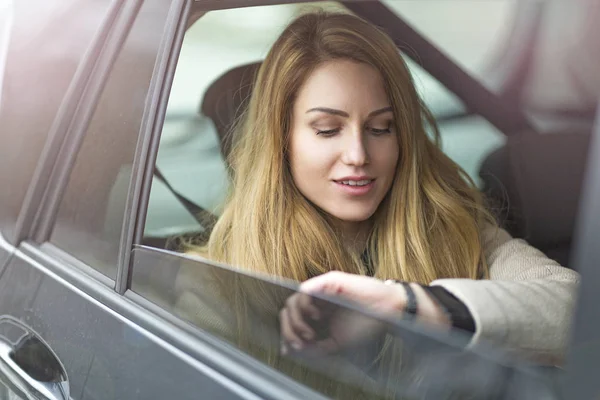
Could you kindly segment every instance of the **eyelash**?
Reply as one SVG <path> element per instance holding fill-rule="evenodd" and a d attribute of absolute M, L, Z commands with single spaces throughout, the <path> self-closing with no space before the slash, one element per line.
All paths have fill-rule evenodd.
<path fill-rule="evenodd" d="M 338 127 L 337 129 L 325 130 L 317 130 L 317 135 L 327 136 L 331 136 L 334 134 L 339 132 L 340 130 Z"/>
<path fill-rule="evenodd" d="M 389 127 L 385 129 L 378 129 L 370 128 L 370 131 L 376 135 L 381 135 L 391 133 L 391 129 Z"/>
<path fill-rule="evenodd" d="M 317 135 L 328 137 L 332 136 L 337 133 L 342 129 L 338 128 L 337 129 L 325 130 L 317 130 Z M 389 126 L 388 128 L 384 129 L 366 128 L 370 130 L 373 134 L 378 135 L 388 134 L 392 132 Z"/>

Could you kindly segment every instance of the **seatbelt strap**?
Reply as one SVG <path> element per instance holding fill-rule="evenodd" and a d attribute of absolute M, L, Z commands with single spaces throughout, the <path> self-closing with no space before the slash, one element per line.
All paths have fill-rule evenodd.
<path fill-rule="evenodd" d="M 171 185 L 166 179 L 157 166 L 156 165 L 153 172 L 157 179 L 163 183 L 167 188 L 177 199 L 184 207 L 194 218 L 198 222 L 202 225 L 206 224 L 208 222 L 212 222 L 216 221 L 217 217 L 203 208 L 193 202 L 186 197 L 181 194 L 171 186 Z"/>

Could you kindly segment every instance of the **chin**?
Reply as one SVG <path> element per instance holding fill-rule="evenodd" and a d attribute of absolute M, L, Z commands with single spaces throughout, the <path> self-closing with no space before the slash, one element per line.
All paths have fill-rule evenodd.
<path fill-rule="evenodd" d="M 363 222 L 371 218 L 376 210 L 359 210 L 361 211 L 356 210 L 345 212 L 341 212 L 337 211 L 329 214 L 342 221 L 349 222 Z"/>

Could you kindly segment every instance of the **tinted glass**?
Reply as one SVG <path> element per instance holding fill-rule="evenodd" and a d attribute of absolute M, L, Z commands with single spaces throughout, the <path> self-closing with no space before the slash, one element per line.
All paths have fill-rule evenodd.
<path fill-rule="evenodd" d="M 132 166 L 151 79 L 170 3 L 160 0 L 151 0 L 144 3 L 113 67 L 88 128 L 74 165 L 50 241 L 113 279 L 117 269 L 117 259 Z"/>
<path fill-rule="evenodd" d="M 92 2 L 73 0 L 50 0 L 45 2 L 0 1 L 0 71 L 1 94 L 0 121 L 0 185 L 2 192 L 0 199 L 0 228 L 7 237 L 11 236 L 21 206 L 53 121 L 76 71 L 108 11 L 112 0 L 100 0 Z M 7 23 L 10 13 L 4 6 L 12 4 L 12 27 Z M 6 52 L 6 65 L 2 75 L 3 46 Z"/>
<path fill-rule="evenodd" d="M 542 397 L 554 398 L 547 387 L 548 381 L 523 368 L 519 373 L 509 358 L 482 345 L 473 350 L 464 350 L 469 340 L 458 331 L 443 333 L 428 330 L 412 321 L 382 318 L 335 299 L 310 296 L 296 292 L 294 283 L 262 278 L 211 263 L 205 260 L 136 247 L 133 252 L 133 290 L 194 325 L 203 332 L 212 334 L 275 369 L 332 398 L 375 399 L 391 398 L 414 399 L 453 399 L 458 398 L 481 399 L 527 398 L 533 391 Z M 317 333 L 315 345 L 296 352 L 291 349 L 282 354 L 279 313 L 291 296 L 303 296 L 321 311 L 321 318 L 310 325 Z M 348 332 L 359 332 L 334 352 L 329 353 L 316 347 L 318 342 L 332 340 L 343 343 Z"/>

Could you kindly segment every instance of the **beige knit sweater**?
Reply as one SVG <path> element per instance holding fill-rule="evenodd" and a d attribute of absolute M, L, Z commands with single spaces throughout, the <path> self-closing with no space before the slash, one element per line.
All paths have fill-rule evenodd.
<path fill-rule="evenodd" d="M 489 228 L 484 233 L 484 246 L 485 256 L 490 268 L 490 280 L 444 279 L 433 281 L 431 285 L 442 286 L 465 304 L 474 318 L 476 330 L 470 345 L 475 346 L 483 340 L 499 344 L 509 351 L 513 351 L 521 356 L 530 357 L 540 362 L 551 364 L 560 364 L 564 357 L 569 335 L 579 276 L 576 272 L 561 266 L 521 239 L 514 239 L 504 230 L 497 228 Z"/>

